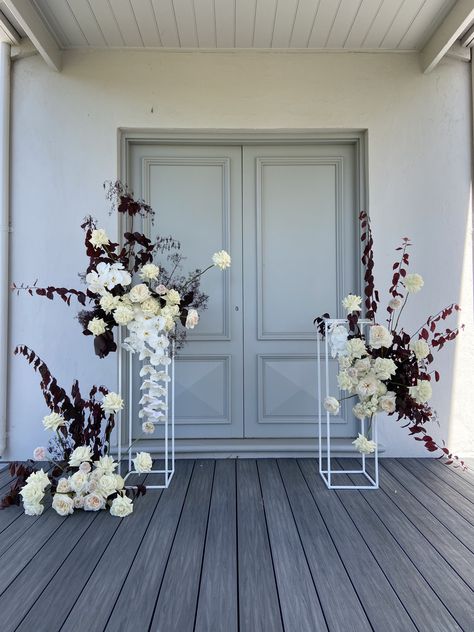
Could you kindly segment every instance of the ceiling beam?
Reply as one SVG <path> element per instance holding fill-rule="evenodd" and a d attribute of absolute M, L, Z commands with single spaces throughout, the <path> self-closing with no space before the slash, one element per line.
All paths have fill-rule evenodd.
<path fill-rule="evenodd" d="M 15 19 L 27 35 L 47 64 L 56 71 L 60 71 L 62 64 L 62 52 L 40 16 L 30 0 L 4 0 L 4 3 L 10 11 Z"/>
<path fill-rule="evenodd" d="M 431 72 L 439 63 L 451 47 L 474 21 L 474 0 L 458 0 L 422 50 L 420 54 L 420 59 L 423 72 L 426 73 Z"/>
<path fill-rule="evenodd" d="M 8 41 L 9 43 L 18 45 L 20 43 L 21 37 L 19 34 L 4 14 L 0 10 L 0 36 L 3 41 Z"/>

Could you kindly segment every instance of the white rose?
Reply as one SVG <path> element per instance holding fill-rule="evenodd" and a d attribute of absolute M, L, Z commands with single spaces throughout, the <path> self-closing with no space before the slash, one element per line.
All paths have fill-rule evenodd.
<path fill-rule="evenodd" d="M 140 306 L 145 316 L 150 316 L 159 315 L 161 308 L 160 303 L 154 298 L 151 297 L 142 302 Z"/>
<path fill-rule="evenodd" d="M 170 289 L 166 295 L 166 297 L 165 297 L 167 305 L 172 306 L 176 306 L 181 302 L 181 298 L 180 293 L 173 289 Z"/>
<path fill-rule="evenodd" d="M 119 325 L 126 325 L 130 323 L 134 318 L 134 312 L 132 308 L 125 305 L 120 305 L 114 310 L 113 315 L 115 322 Z"/>
<path fill-rule="evenodd" d="M 84 497 L 84 511 L 98 511 L 105 507 L 105 502 L 102 496 L 96 493 L 90 493 Z"/>
<path fill-rule="evenodd" d="M 361 358 L 369 354 L 366 348 L 365 344 L 363 340 L 359 338 L 353 338 L 348 340 L 346 344 L 346 348 L 348 355 L 352 358 Z"/>
<path fill-rule="evenodd" d="M 127 516 L 133 512 L 133 504 L 130 498 L 124 496 L 118 495 L 112 502 L 110 510 L 110 515 L 122 518 Z"/>
<path fill-rule="evenodd" d="M 87 329 L 95 336 L 103 334 L 107 329 L 105 321 L 101 318 L 95 317 L 88 322 Z"/>
<path fill-rule="evenodd" d="M 429 380 L 420 380 L 415 386 L 409 387 L 409 394 L 417 403 L 422 404 L 426 402 L 431 398 L 432 394 L 432 388 Z"/>
<path fill-rule="evenodd" d="M 155 425 L 152 423 L 154 422 L 146 421 L 142 423 L 142 431 L 146 434 L 153 434 L 155 429 Z"/>
<path fill-rule="evenodd" d="M 33 452 L 33 459 L 36 461 L 43 461 L 47 460 L 47 450 L 46 448 L 41 446 L 42 447 L 36 447 Z"/>
<path fill-rule="evenodd" d="M 387 413 L 391 413 L 395 412 L 396 406 L 396 402 L 395 393 L 389 390 L 385 395 L 380 398 L 379 403 L 381 410 Z"/>
<path fill-rule="evenodd" d="M 386 358 L 376 358 L 373 368 L 375 373 L 376 377 L 381 380 L 388 380 L 391 376 L 395 374 L 397 367 L 395 363 L 392 359 Z"/>
<path fill-rule="evenodd" d="M 190 309 L 187 316 L 185 324 L 186 329 L 192 329 L 198 324 L 199 320 L 199 316 L 198 312 L 194 309 Z"/>
<path fill-rule="evenodd" d="M 324 407 L 326 411 L 330 413 L 335 415 L 339 412 L 340 406 L 339 401 L 335 398 L 330 396 L 325 398 L 324 403 Z"/>
<path fill-rule="evenodd" d="M 25 515 L 34 516 L 40 515 L 42 514 L 44 510 L 44 506 L 40 503 L 24 503 L 23 505 Z"/>
<path fill-rule="evenodd" d="M 150 454 L 146 452 L 139 452 L 133 460 L 134 467 L 136 472 L 141 474 L 142 473 L 146 473 L 151 471 L 152 467 L 152 460 Z"/>
<path fill-rule="evenodd" d="M 367 412 L 365 408 L 361 402 L 358 402 L 353 408 L 353 413 L 356 418 L 360 420 L 364 420 L 367 416 Z"/>
<path fill-rule="evenodd" d="M 83 509 L 84 507 L 84 498 L 86 498 L 82 495 L 77 495 L 73 497 L 74 508 L 77 509 Z"/>
<path fill-rule="evenodd" d="M 333 324 L 329 329 L 329 338 L 328 340 L 331 351 L 331 355 L 333 358 L 337 356 L 341 357 L 347 354 L 346 343 L 347 345 L 348 332 L 346 328 L 342 325 Z"/>
<path fill-rule="evenodd" d="M 65 494 L 56 493 L 53 498 L 52 506 L 55 511 L 61 516 L 66 516 L 73 513 L 74 509 L 74 503 L 72 498 Z"/>
<path fill-rule="evenodd" d="M 363 454 L 369 454 L 374 452 L 376 448 L 376 442 L 369 440 L 363 435 L 359 433 L 357 438 L 352 442 L 358 451 Z"/>
<path fill-rule="evenodd" d="M 385 326 L 381 325 L 374 325 L 370 327 L 369 345 L 374 349 L 379 349 L 383 347 L 387 348 L 391 346 L 393 339 L 393 337 Z"/>
<path fill-rule="evenodd" d="M 116 481 L 115 474 L 108 475 L 104 475 L 99 479 L 98 483 L 98 487 L 97 491 L 105 498 L 116 492 Z"/>
<path fill-rule="evenodd" d="M 414 353 L 417 360 L 421 360 L 426 358 L 430 353 L 430 348 L 424 339 L 420 339 L 410 343 L 410 348 Z"/>
<path fill-rule="evenodd" d="M 361 377 L 366 374 L 371 370 L 371 363 L 370 358 L 363 358 L 355 361 L 354 366 L 353 368 L 356 370 L 358 378 L 359 377 Z"/>
<path fill-rule="evenodd" d="M 115 474 L 115 489 L 119 491 L 123 489 L 125 484 L 124 479 L 119 474 Z"/>
<path fill-rule="evenodd" d="M 34 472 L 26 479 L 26 483 L 32 485 L 39 487 L 43 491 L 50 483 L 48 475 L 41 469 L 35 472 Z"/>
<path fill-rule="evenodd" d="M 69 493 L 71 490 L 70 479 L 68 478 L 62 478 L 58 480 L 57 485 L 57 493 Z"/>
<path fill-rule="evenodd" d="M 377 397 L 384 396 L 387 392 L 387 386 L 381 381 L 379 381 L 379 382 L 376 395 L 379 396 Z"/>
<path fill-rule="evenodd" d="M 72 490 L 77 493 L 81 493 L 81 492 L 85 491 L 88 482 L 88 478 L 87 474 L 79 470 L 72 475 L 69 480 L 70 485 Z"/>
<path fill-rule="evenodd" d="M 229 254 L 224 250 L 222 250 L 215 253 L 212 257 L 212 261 L 214 266 L 218 267 L 222 270 L 231 267 L 231 258 Z"/>
<path fill-rule="evenodd" d="M 343 299 L 342 304 L 347 313 L 350 314 L 357 311 L 361 311 L 361 307 L 362 299 L 361 297 L 353 294 L 350 294 Z"/>
<path fill-rule="evenodd" d="M 404 280 L 404 284 L 408 292 L 413 294 L 419 292 L 424 285 L 424 281 L 421 275 L 415 273 L 406 275 Z"/>
<path fill-rule="evenodd" d="M 141 303 L 149 298 L 150 298 L 150 292 L 148 286 L 143 283 L 133 286 L 129 293 L 129 297 L 132 303 Z"/>
<path fill-rule="evenodd" d="M 108 414 L 115 414 L 122 410 L 124 405 L 123 399 L 121 398 L 119 394 L 113 392 L 109 392 L 104 398 L 101 404 L 101 408 Z"/>
<path fill-rule="evenodd" d="M 93 246 L 94 248 L 98 248 L 105 245 L 108 245 L 110 242 L 105 230 L 103 229 L 93 229 L 89 241 Z"/>
<path fill-rule="evenodd" d="M 358 395 L 362 398 L 370 397 L 377 393 L 378 388 L 379 384 L 379 381 L 374 374 L 369 374 L 361 378 L 361 379 L 357 385 L 356 390 Z"/>
<path fill-rule="evenodd" d="M 118 465 L 111 456 L 101 456 L 95 464 L 96 472 L 100 473 L 100 475 L 108 475 L 113 474 Z M 96 475 L 99 476 L 99 474 Z"/>
<path fill-rule="evenodd" d="M 75 449 L 71 455 L 69 461 L 69 465 L 72 467 L 79 467 L 81 464 L 83 462 L 92 460 L 92 452 L 90 446 L 80 446 Z"/>
<path fill-rule="evenodd" d="M 120 297 L 114 296 L 108 292 L 104 293 L 99 302 L 100 306 L 106 314 L 109 314 L 119 306 L 120 301 Z"/>
<path fill-rule="evenodd" d="M 160 268 L 154 264 L 150 263 L 144 265 L 141 269 L 139 276 L 144 280 L 152 281 L 150 280 L 156 280 L 160 272 Z"/>
<path fill-rule="evenodd" d="M 39 504 L 44 496 L 44 491 L 39 485 L 28 483 L 21 489 L 20 494 L 22 497 L 24 503 L 31 504 Z"/>
<path fill-rule="evenodd" d="M 338 360 L 339 368 L 342 370 L 346 370 L 351 367 L 352 362 L 351 358 L 346 355 L 340 355 L 338 356 Z"/>
<path fill-rule="evenodd" d="M 393 297 L 389 302 L 389 307 L 393 310 L 399 309 L 401 307 L 402 303 L 401 299 L 397 297 Z"/>
<path fill-rule="evenodd" d="M 43 418 L 43 425 L 45 429 L 55 431 L 61 426 L 65 425 L 65 420 L 63 416 L 54 412 L 48 415 Z"/>

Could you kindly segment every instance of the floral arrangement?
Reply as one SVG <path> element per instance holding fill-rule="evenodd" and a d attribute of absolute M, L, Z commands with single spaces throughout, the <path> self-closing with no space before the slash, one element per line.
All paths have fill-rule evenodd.
<path fill-rule="evenodd" d="M 97 222 L 90 216 L 85 218 L 82 227 L 85 233 L 85 250 L 90 262 L 82 276 L 86 286 L 86 291 L 66 288 L 13 285 L 13 290 L 24 291 L 51 299 L 58 296 L 69 305 L 73 296 L 85 308 L 78 316 L 84 335 L 93 336 L 95 353 L 102 358 L 117 350 L 114 334 L 115 327 L 125 326 L 127 334 L 121 345 L 130 352 L 139 354 L 139 359 L 145 362 L 140 374 L 143 379 L 140 415 L 143 433 L 152 434 L 156 425 L 166 419 L 167 407 L 164 397 L 168 378 L 164 369 L 170 362 L 169 352 L 170 338 L 183 344 L 186 329 L 193 329 L 199 322 L 199 309 L 205 309 L 207 298 L 199 289 L 200 279 L 205 272 L 215 267 L 224 270 L 231 266 L 231 256 L 223 249 L 212 256 L 212 264 L 203 270 L 198 269 L 186 276 L 180 274 L 183 258 L 179 242 L 172 237 L 159 237 L 153 242 L 142 232 L 135 230 L 134 221 L 154 220 L 154 210 L 143 201 L 136 200 L 120 182 L 107 185 L 107 197 L 112 203 L 112 207 L 129 219 L 131 229 L 124 232 L 122 245 L 112 242 L 104 229 L 97 226 Z M 170 272 L 156 264 L 155 257 L 163 254 L 172 268 Z"/>
<path fill-rule="evenodd" d="M 348 395 L 341 399 L 356 398 L 352 411 L 356 418 L 368 421 L 367 435 L 359 433 L 353 444 L 360 453 L 369 454 L 375 451 L 375 443 L 369 438 L 372 424 L 377 413 L 382 412 L 407 420 L 406 426 L 415 439 L 423 442 L 429 452 L 438 452 L 445 463 L 465 467 L 464 463 L 448 449 L 443 441 L 440 446 L 426 430 L 427 421 L 437 421 L 437 415 L 428 403 L 432 395 L 432 382 L 440 379 L 439 371 L 430 369 L 434 359 L 434 351 L 442 349 L 446 342 L 454 340 L 460 332 L 460 328 L 437 330 L 441 323 L 454 313 L 460 311 L 459 305 L 453 303 L 428 319 L 411 335 L 400 324 L 402 315 L 410 297 L 422 290 L 424 283 L 423 278 L 418 273 L 408 273 L 410 240 L 406 237 L 397 249 L 400 255 L 393 265 L 393 275 L 389 293 L 386 325 L 377 323 L 377 315 L 380 304 L 379 294 L 374 285 L 374 266 L 373 241 L 369 219 L 366 213 L 362 211 L 360 218 L 362 233 L 361 239 L 364 245 L 362 260 L 365 270 L 365 318 L 371 321 L 366 329 L 359 322 L 363 298 L 351 293 L 343 299 L 342 304 L 347 314 L 346 325 L 343 321 L 332 323 L 328 328 L 328 341 L 332 357 L 338 359 L 339 371 L 337 378 L 339 388 Z M 341 400 L 331 396 L 325 399 L 324 406 L 330 414 L 338 414 Z M 315 319 L 320 334 L 324 336 L 326 329 L 325 319 L 329 318 L 329 313 Z"/>
<path fill-rule="evenodd" d="M 78 508 L 93 511 L 109 507 L 112 515 L 122 517 L 131 513 L 133 509 L 132 498 L 145 492 L 143 487 L 139 486 L 136 492 L 124 489 L 124 482 L 121 476 L 115 472 L 117 464 L 110 455 L 110 436 L 115 424 L 115 415 L 123 408 L 123 402 L 119 395 L 102 386 L 92 386 L 87 399 L 83 398 L 77 380 L 73 382 L 70 395 L 59 385 L 46 364 L 35 352 L 25 346 L 18 346 L 14 352 L 24 357 L 41 376 L 40 386 L 50 413 L 43 418 L 44 429 L 52 433 L 47 447 L 40 446 L 33 451 L 34 462 L 49 462 L 49 471 L 37 470 L 33 462 L 10 464 L 10 471 L 15 480 L 0 504 L 1 508 L 19 504 L 21 495 L 26 515 L 40 515 L 44 509 L 42 502 L 49 487 L 52 498 L 52 506 L 59 515 L 68 515 Z M 145 453 L 138 453 L 134 461 L 137 472 L 144 473 L 151 470 L 151 456 Z M 132 499 L 125 494 L 130 492 Z"/>

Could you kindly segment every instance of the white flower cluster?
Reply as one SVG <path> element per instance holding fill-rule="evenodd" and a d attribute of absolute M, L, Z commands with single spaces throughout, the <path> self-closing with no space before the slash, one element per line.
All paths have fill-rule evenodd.
<path fill-rule="evenodd" d="M 22 497 L 25 514 L 30 515 L 41 515 L 44 509 L 42 502 L 46 489 L 50 484 L 49 478 L 42 468 L 41 470 L 34 472 L 26 479 L 26 483 L 21 490 L 20 494 Z"/>

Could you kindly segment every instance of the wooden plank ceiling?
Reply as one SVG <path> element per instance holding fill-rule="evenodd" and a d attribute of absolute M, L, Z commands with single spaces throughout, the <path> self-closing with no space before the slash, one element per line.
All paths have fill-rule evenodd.
<path fill-rule="evenodd" d="M 216 49 L 295 49 L 388 50 L 392 51 L 421 50 L 430 37 L 455 3 L 455 0 L 32 0 L 61 48 L 129 48 Z"/>

